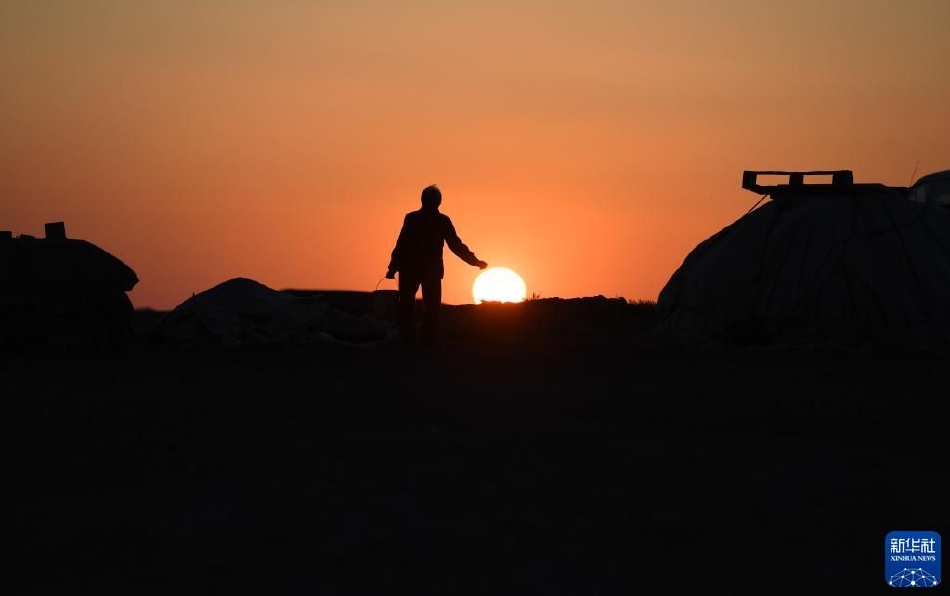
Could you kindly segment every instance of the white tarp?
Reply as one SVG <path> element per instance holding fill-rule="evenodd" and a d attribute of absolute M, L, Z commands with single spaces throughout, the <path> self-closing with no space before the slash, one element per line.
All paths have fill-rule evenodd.
<path fill-rule="evenodd" d="M 935 201 L 911 201 L 903 191 L 882 189 L 876 192 L 854 196 L 795 196 L 766 203 L 694 248 L 659 295 L 656 340 L 664 344 L 691 344 L 718 339 L 759 343 L 796 343 L 813 341 L 919 350 L 950 348 L 950 210 Z"/>
<path fill-rule="evenodd" d="M 191 342 L 212 339 L 228 346 L 301 344 L 340 342 L 355 344 L 368 344 L 388 339 L 392 334 L 391 326 L 385 322 L 368 315 L 358 316 L 336 309 L 319 296 L 301 297 L 278 291 L 246 278 L 234 278 L 191 297 L 162 318 L 155 332 L 157 337 L 165 341 Z"/>

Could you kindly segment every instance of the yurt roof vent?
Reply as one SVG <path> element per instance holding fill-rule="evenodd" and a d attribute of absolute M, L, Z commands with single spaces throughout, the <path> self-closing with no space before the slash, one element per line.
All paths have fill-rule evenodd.
<path fill-rule="evenodd" d="M 797 194 L 855 195 L 881 189 L 884 185 L 877 183 L 869 183 L 855 184 L 852 170 L 827 170 L 823 171 L 743 171 L 742 188 L 763 195 L 768 195 L 773 197 Z M 759 175 L 772 176 L 787 176 L 787 182 L 770 185 L 758 184 Z M 806 183 L 806 177 L 816 176 L 831 177 L 831 183 Z"/>

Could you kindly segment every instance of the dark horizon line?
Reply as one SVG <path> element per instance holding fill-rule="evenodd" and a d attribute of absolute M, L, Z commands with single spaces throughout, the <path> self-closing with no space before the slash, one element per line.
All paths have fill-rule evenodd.
<path fill-rule="evenodd" d="M 528 296 L 522 302 L 509 304 L 518 304 L 526 302 L 542 300 L 577 300 L 602 298 L 610 300 L 622 299 L 628 304 L 655 304 L 657 299 L 629 299 L 623 296 L 607 296 L 603 294 L 580 296 L 546 296 L 540 295 L 536 297 Z M 371 296 L 375 290 L 329 289 L 321 289 L 299 288 L 289 287 L 291 288 L 283 288 L 278 291 L 304 295 L 327 294 L 343 294 Z M 190 296 L 173 307 L 164 309 L 148 306 L 134 306 L 135 312 L 170 312 L 190 298 Z M 443 306 L 477 306 L 476 302 L 454 303 L 443 302 Z M 504 304 L 501 302 L 488 301 L 493 303 Z"/>

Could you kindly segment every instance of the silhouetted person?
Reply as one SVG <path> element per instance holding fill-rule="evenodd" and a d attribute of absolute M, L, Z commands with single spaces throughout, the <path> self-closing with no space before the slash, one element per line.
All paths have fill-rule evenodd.
<path fill-rule="evenodd" d="M 415 296 L 421 284 L 424 306 L 422 340 L 429 343 L 437 330 L 441 299 L 441 281 L 444 275 L 443 244 L 447 243 L 450 249 L 466 263 L 484 270 L 488 264 L 478 259 L 470 249 L 459 238 L 449 217 L 439 211 L 442 197 L 440 191 L 434 184 L 423 189 L 421 196 L 422 209 L 406 214 L 386 275 L 391 280 L 399 271 L 399 319 L 403 340 L 415 341 L 414 314 Z"/>

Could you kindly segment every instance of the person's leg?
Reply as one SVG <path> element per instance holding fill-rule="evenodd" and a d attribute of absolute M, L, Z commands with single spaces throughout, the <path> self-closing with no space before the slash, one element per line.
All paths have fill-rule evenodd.
<path fill-rule="evenodd" d="M 417 277 L 411 276 L 407 276 L 400 272 L 398 279 L 399 291 L 400 295 L 398 309 L 398 315 L 400 330 L 403 341 L 411 342 L 415 340 L 415 297 L 420 285 L 420 281 Z"/>
<path fill-rule="evenodd" d="M 424 277 L 421 283 L 425 310 L 423 319 L 422 336 L 423 341 L 430 343 L 436 338 L 439 322 L 441 306 L 441 298 L 442 290 L 440 277 L 436 275 L 429 275 Z"/>

